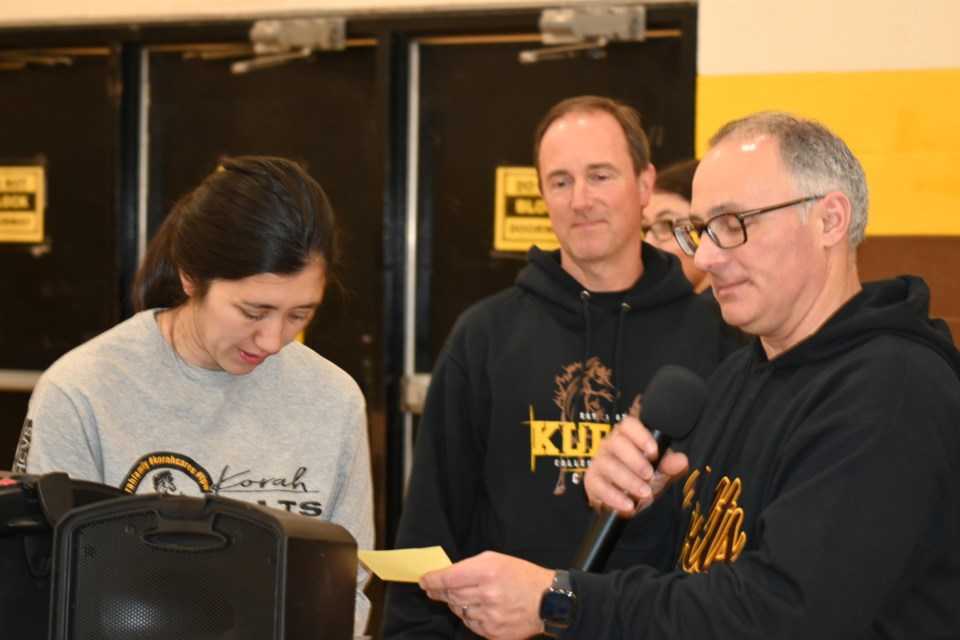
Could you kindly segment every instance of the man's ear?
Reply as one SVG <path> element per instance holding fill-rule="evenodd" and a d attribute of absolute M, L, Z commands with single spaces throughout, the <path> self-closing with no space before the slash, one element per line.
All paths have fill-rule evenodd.
<path fill-rule="evenodd" d="M 641 196 L 642 206 L 646 206 L 652 193 L 656 178 L 656 167 L 650 162 L 647 168 L 643 169 L 637 177 L 638 186 Z"/>
<path fill-rule="evenodd" d="M 193 298 L 197 290 L 197 286 L 193 279 L 181 269 L 178 270 L 182 288 L 188 298 Z"/>
<path fill-rule="evenodd" d="M 850 225 L 852 220 L 852 208 L 849 198 L 841 191 L 832 191 L 823 198 L 815 210 L 821 221 L 822 227 L 823 241 L 825 246 L 833 246 L 843 243 L 848 242 Z"/>

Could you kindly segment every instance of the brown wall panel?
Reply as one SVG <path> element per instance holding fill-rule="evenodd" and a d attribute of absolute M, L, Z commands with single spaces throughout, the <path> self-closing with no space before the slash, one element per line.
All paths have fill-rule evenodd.
<path fill-rule="evenodd" d="M 960 236 L 887 236 L 881 237 L 868 237 L 858 250 L 859 271 L 862 282 L 892 277 L 903 274 L 911 274 L 923 277 L 931 288 L 931 315 L 943 318 L 949 325 L 954 337 L 955 344 L 960 345 L 960 249 Z"/>

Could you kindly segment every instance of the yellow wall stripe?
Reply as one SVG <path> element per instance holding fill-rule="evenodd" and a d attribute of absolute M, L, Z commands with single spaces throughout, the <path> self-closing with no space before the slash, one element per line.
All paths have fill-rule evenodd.
<path fill-rule="evenodd" d="M 865 167 L 871 192 L 869 235 L 960 235 L 960 117 L 960 69 L 900 71 L 702 76 L 698 77 L 696 143 L 698 157 L 704 153 L 709 138 L 723 123 L 753 112 L 766 109 L 782 109 L 820 120 L 844 138 Z"/>

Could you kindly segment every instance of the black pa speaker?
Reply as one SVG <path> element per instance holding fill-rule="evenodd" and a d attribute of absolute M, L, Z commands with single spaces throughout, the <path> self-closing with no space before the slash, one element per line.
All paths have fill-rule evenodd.
<path fill-rule="evenodd" d="M 342 526 L 218 496 L 195 498 L 153 495 L 119 498 L 72 510 L 55 528 L 50 639 L 57 640 L 168 640 L 187 638 L 194 640 L 253 640 L 352 639 L 357 573 L 357 549 L 355 540 Z"/>
<path fill-rule="evenodd" d="M 0 471 L 0 636 L 20 640 L 47 640 L 49 631 L 50 581 L 54 526 L 71 509 L 78 505 L 84 505 L 124 495 L 119 489 L 98 483 L 71 479 L 64 473 L 37 475 Z"/>

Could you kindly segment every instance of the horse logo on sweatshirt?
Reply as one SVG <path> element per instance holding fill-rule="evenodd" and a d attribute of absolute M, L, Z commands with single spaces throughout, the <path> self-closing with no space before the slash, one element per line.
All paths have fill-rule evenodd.
<path fill-rule="evenodd" d="M 541 420 L 536 418 L 531 406 L 529 424 L 531 436 L 531 472 L 536 472 L 537 461 L 543 458 L 552 459 L 552 463 L 559 473 L 553 493 L 561 496 L 567 491 L 567 478 L 577 485 L 602 440 L 610 431 L 612 424 L 622 416 L 611 416 L 617 392 L 612 382 L 612 371 L 601 362 L 599 358 L 593 356 L 584 363 L 579 361 L 566 365 L 555 378 L 556 387 L 553 400 L 559 411 L 559 420 Z M 640 398 L 639 394 L 634 400 L 627 415 L 639 416 Z"/>

